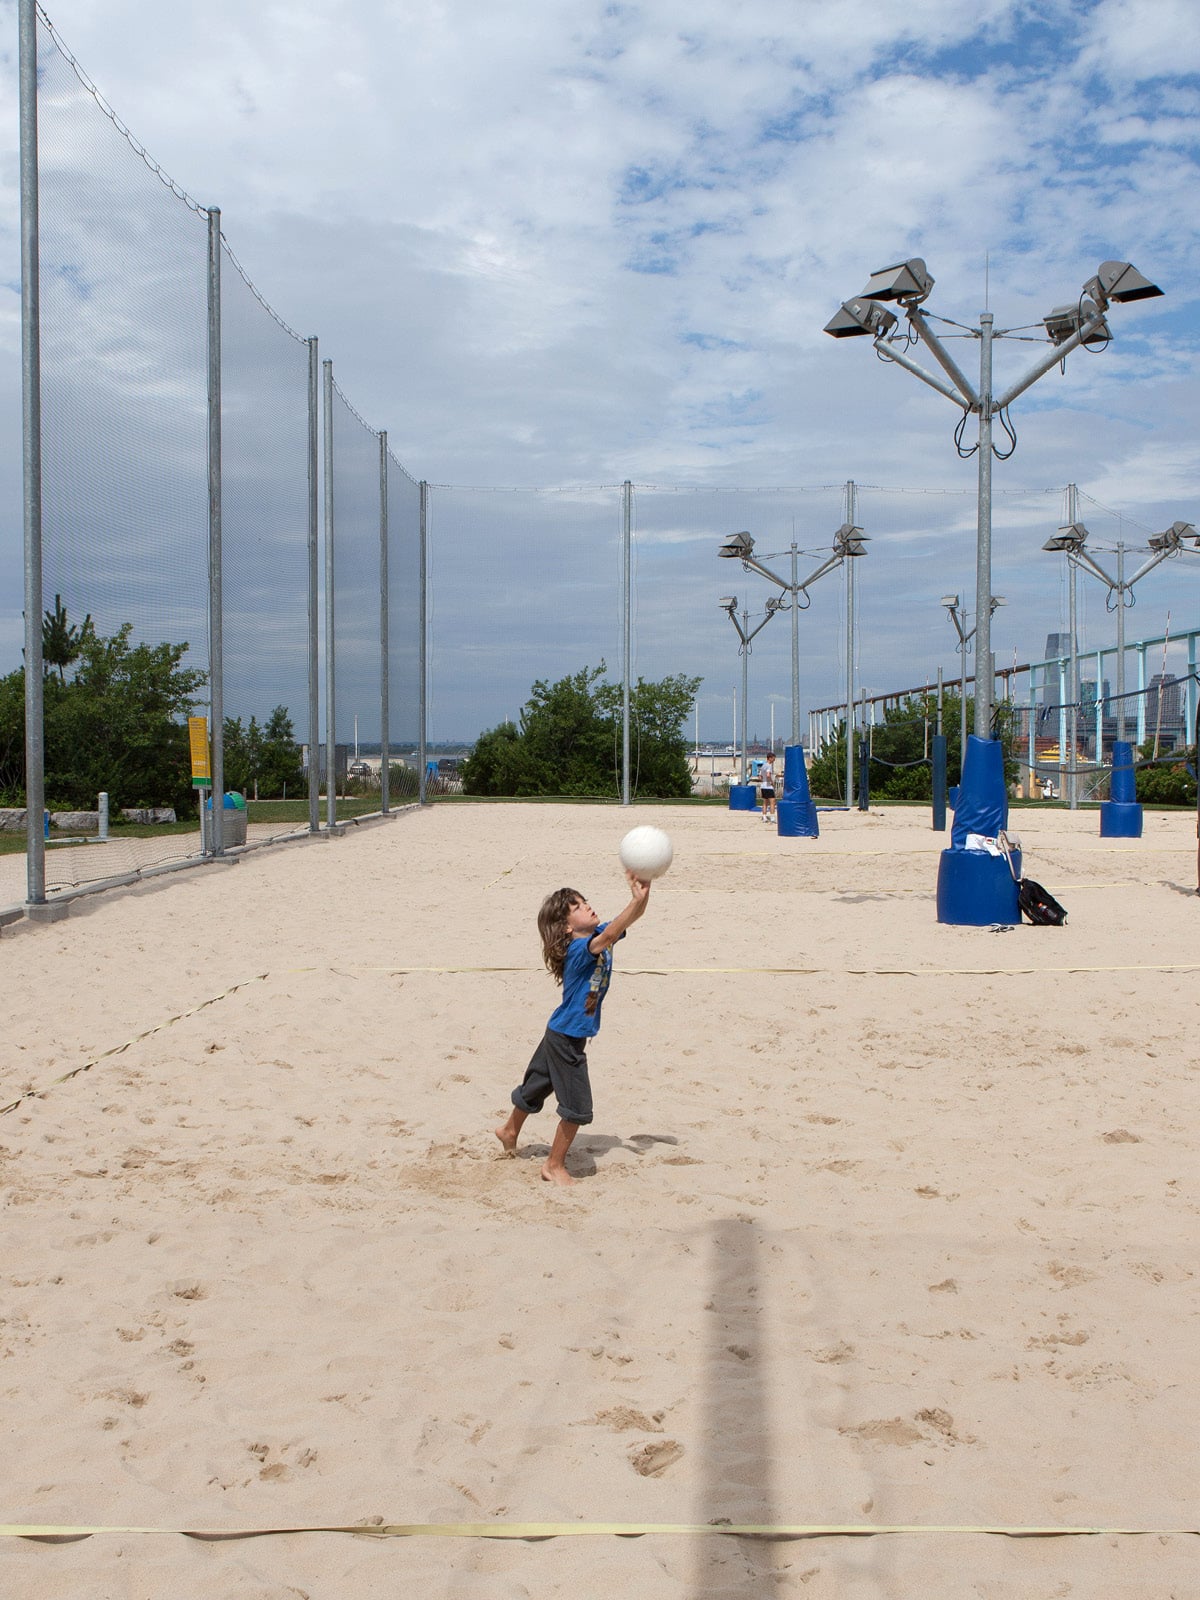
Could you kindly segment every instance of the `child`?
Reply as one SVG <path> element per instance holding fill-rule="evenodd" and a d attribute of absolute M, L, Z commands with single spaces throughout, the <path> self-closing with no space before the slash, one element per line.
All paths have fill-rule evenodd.
<path fill-rule="evenodd" d="M 539 1112 L 552 1090 L 556 1097 L 559 1121 L 549 1155 L 540 1172 L 543 1180 L 565 1186 L 575 1183 L 565 1166 L 565 1157 L 580 1126 L 592 1122 L 592 1101 L 585 1050 L 587 1039 L 599 1032 L 602 1002 L 612 974 L 612 946 L 625 935 L 626 929 L 643 915 L 649 900 L 650 884 L 627 871 L 632 896 L 627 906 L 606 924 L 576 890 L 566 888 L 555 891 L 544 900 L 537 919 L 546 967 L 563 986 L 563 1000 L 550 1017 L 545 1034 L 530 1062 L 521 1085 L 511 1093 L 513 1112 L 494 1132 L 508 1155 L 514 1154 L 521 1127 L 529 1115 Z"/>

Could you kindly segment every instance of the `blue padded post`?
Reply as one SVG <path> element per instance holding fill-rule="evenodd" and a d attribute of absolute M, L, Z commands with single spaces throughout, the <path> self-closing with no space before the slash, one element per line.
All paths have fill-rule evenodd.
<path fill-rule="evenodd" d="M 994 837 L 1007 826 L 1008 802 L 1004 775 L 1003 748 L 998 740 L 984 740 L 969 734 L 962 777 L 955 806 L 951 837 L 951 848 L 964 849 L 967 835 L 971 833 Z"/>
<path fill-rule="evenodd" d="M 945 734 L 935 734 L 932 739 L 932 827 L 934 831 L 945 832 L 946 825 L 947 793 L 947 752 Z"/>
<path fill-rule="evenodd" d="M 811 797 L 802 745 L 785 746 L 783 795 L 776 805 L 778 835 L 782 837 L 819 837 L 819 826 L 815 804 Z"/>
<path fill-rule="evenodd" d="M 983 926 L 1020 924 L 1018 888 L 1005 858 L 980 851 L 951 849 L 941 852 L 937 888 L 937 921 L 944 924 Z M 1020 873 L 1020 853 L 1013 851 L 1013 869 Z"/>
<path fill-rule="evenodd" d="M 737 811 L 757 811 L 757 791 L 754 785 L 731 784 L 729 790 L 729 809 Z"/>
<path fill-rule="evenodd" d="M 972 735 L 968 741 L 961 783 L 956 797 L 950 849 L 941 852 L 937 891 L 938 922 L 972 926 L 1015 925 L 1021 921 L 1017 886 L 1005 857 L 965 848 L 968 833 L 993 838 L 1007 826 L 1008 800 L 1004 774 L 1003 748 L 998 740 L 983 740 Z M 1013 866 L 1021 871 L 1016 857 Z"/>
<path fill-rule="evenodd" d="M 1143 829 L 1142 806 L 1136 801 L 1136 776 L 1133 759 L 1132 744 L 1124 741 L 1114 741 L 1110 790 L 1111 799 L 1100 804 L 1100 837 L 1141 838 Z"/>

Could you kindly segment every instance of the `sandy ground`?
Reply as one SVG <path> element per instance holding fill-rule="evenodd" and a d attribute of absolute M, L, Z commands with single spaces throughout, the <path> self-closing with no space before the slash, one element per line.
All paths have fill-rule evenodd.
<path fill-rule="evenodd" d="M 1142 841 L 1099 840 L 1095 814 L 1017 813 L 1029 870 L 1069 907 L 1065 929 L 939 927 L 933 903 L 938 848 L 925 811 L 823 815 L 820 840 L 781 840 L 749 814 L 706 809 L 454 805 L 78 902 L 66 922 L 3 930 L 0 1105 L 32 1086 L 45 1090 L 0 1117 L 0 1354 L 7 1524 L 213 1529 L 428 1522 L 901 1524 L 1169 1530 L 1134 1536 L 1007 1539 L 969 1531 L 772 1541 L 709 1534 L 587 1535 L 533 1542 L 301 1533 L 220 1543 L 120 1531 L 61 1545 L 0 1537 L 0 1589 L 28 1600 L 74 1597 L 586 1597 L 804 1596 L 804 1600 L 1010 1600 L 1199 1596 L 1196 1501 L 1200 1447 L 1196 1242 L 1199 1205 L 1196 838 L 1191 817 L 1148 815 Z M 610 916 L 625 900 L 615 849 L 631 819 L 669 828 L 677 862 L 619 952 L 602 1034 L 590 1050 L 597 1117 L 574 1146 L 575 1189 L 554 1192 L 538 1178 L 553 1120 L 532 1119 L 518 1159 L 503 1160 L 492 1134 L 555 999 L 533 923 L 542 894 L 565 881 Z"/>

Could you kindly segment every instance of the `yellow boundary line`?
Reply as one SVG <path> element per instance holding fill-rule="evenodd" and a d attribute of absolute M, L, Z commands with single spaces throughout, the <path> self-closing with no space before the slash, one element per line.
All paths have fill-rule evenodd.
<path fill-rule="evenodd" d="M 774 1540 L 803 1540 L 821 1538 L 860 1538 L 901 1535 L 983 1535 L 1019 1539 L 1042 1539 L 1088 1537 L 1198 1536 L 1200 1527 L 1160 1528 L 1085 1526 L 959 1525 L 894 1525 L 678 1523 L 530 1523 L 313 1524 L 206 1530 L 192 1528 L 86 1525 L 0 1525 L 0 1536 L 53 1541 L 81 1540 L 98 1535 L 169 1535 L 214 1542 L 299 1534 L 332 1533 L 375 1538 L 433 1537 L 509 1540 L 544 1540 L 578 1536 L 635 1537 L 666 1535 L 768 1538 Z"/>
<path fill-rule="evenodd" d="M 774 966 L 659 966 L 651 967 L 621 966 L 621 976 L 719 975 L 844 976 L 864 977 L 879 976 L 935 977 L 961 975 L 968 976 L 993 975 L 1000 976 L 1121 972 L 1191 973 L 1200 970 L 1200 963 L 1137 964 L 1051 966 L 1042 964 L 1034 966 L 1007 968 L 922 968 L 884 967 L 869 968 Z M 510 966 L 358 966 L 341 970 L 395 975 L 488 974 L 541 973 L 544 969 L 530 965 Z M 292 973 L 331 970 L 313 967 L 285 969 Z"/>

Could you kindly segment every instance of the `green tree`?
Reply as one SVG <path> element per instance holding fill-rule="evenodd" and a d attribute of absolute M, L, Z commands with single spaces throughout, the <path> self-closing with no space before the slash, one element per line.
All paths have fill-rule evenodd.
<path fill-rule="evenodd" d="M 554 683 L 535 681 L 517 727 L 507 722 L 482 734 L 463 766 L 464 793 L 493 796 L 556 795 L 615 796 L 620 790 L 622 685 L 606 682 L 604 662 L 597 668 L 585 668 Z M 685 796 L 692 793 L 684 726 L 701 679 L 674 675 L 653 684 L 641 679 L 630 689 L 632 766 L 636 793 L 662 797 Z"/>
<path fill-rule="evenodd" d="M 1195 805 L 1197 800 L 1197 784 L 1194 776 L 1196 753 L 1194 748 L 1175 752 L 1173 761 L 1138 768 L 1135 775 L 1137 801 L 1153 805 Z M 1149 740 L 1138 749 L 1138 760 L 1148 762 L 1153 759 L 1153 738 Z M 1190 761 L 1192 771 L 1187 770 Z"/>
<path fill-rule="evenodd" d="M 226 788 L 263 798 L 277 798 L 289 789 L 295 797 L 303 788 L 302 752 L 295 739 L 292 721 L 286 707 L 277 706 L 263 728 L 253 715 L 244 727 L 240 719 L 226 718 L 224 724 L 224 777 Z"/>
<path fill-rule="evenodd" d="M 262 730 L 258 774 L 260 792 L 263 797 L 278 797 L 289 791 L 293 796 L 301 794 L 304 786 L 302 751 L 295 737 L 294 726 L 287 708 L 281 705 L 275 707 Z"/>
<path fill-rule="evenodd" d="M 19 668 L 0 678 L 0 804 L 12 806 L 25 805 L 25 684 L 23 668 Z"/>
<path fill-rule="evenodd" d="M 183 806 L 191 801 L 190 766 L 186 719 L 207 676 L 201 671 L 181 666 L 188 644 L 130 644 L 131 624 L 124 624 L 115 636 L 104 639 L 90 629 L 82 636 L 75 674 L 71 680 L 46 679 L 44 712 L 45 784 L 48 803 L 77 807 L 93 807 L 100 790 L 109 792 L 111 806 Z M 24 789 L 24 765 L 22 752 L 20 784 Z M 0 729 L 0 748 L 6 743 Z"/>
<path fill-rule="evenodd" d="M 65 681 L 65 669 L 80 657 L 85 639 L 93 632 L 90 612 L 78 627 L 70 626 L 61 595 L 56 593 L 54 609 L 44 613 L 42 650 L 44 665 L 58 668 L 60 683 Z"/>

